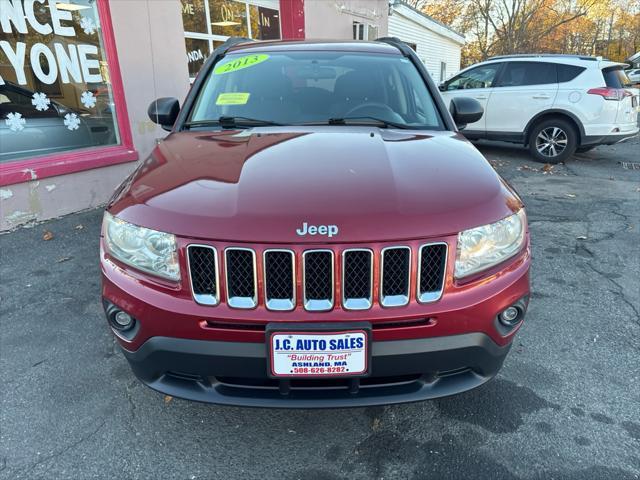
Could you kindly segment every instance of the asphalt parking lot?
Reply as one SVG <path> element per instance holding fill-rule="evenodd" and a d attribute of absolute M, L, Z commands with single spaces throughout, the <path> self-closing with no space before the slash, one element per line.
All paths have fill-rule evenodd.
<path fill-rule="evenodd" d="M 534 252 L 532 301 L 527 319 L 499 376 L 481 388 L 455 397 L 408 405 L 345 410 L 303 411 L 244 409 L 198 404 L 165 397 L 148 389 L 134 378 L 105 323 L 101 307 L 97 253 L 101 212 L 94 210 L 0 235 L 0 392 L 0 479 L 178 478 L 183 479 L 234 478 L 339 479 L 446 479 L 640 479 L 640 150 L 639 139 L 612 147 L 600 147 L 553 168 L 532 162 L 524 150 L 510 145 L 478 144 L 481 151 L 524 198 L 528 208 Z"/>

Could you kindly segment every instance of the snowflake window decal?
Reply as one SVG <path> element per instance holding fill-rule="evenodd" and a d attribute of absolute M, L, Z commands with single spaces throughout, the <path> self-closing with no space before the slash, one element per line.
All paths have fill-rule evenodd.
<path fill-rule="evenodd" d="M 8 126 L 10 130 L 15 132 L 19 132 L 23 130 L 26 123 L 26 119 L 24 119 L 20 113 L 16 112 L 8 113 L 5 120 L 6 125 Z"/>
<path fill-rule="evenodd" d="M 48 109 L 51 102 L 49 98 L 47 98 L 46 94 L 37 92 L 33 94 L 31 102 L 34 107 L 39 111 L 44 111 Z"/>
<path fill-rule="evenodd" d="M 96 99 L 93 93 L 89 91 L 84 91 L 81 95 L 80 99 L 81 103 L 86 107 L 84 108 L 91 108 L 95 107 L 96 103 Z"/>
<path fill-rule="evenodd" d="M 87 17 L 83 17 L 80 22 L 80 26 L 83 30 L 85 34 L 89 35 L 93 35 L 96 31 L 97 27 L 92 19 Z"/>
<path fill-rule="evenodd" d="M 64 125 L 71 131 L 76 130 L 79 128 L 80 120 L 78 116 L 74 113 L 69 113 L 65 115 L 64 120 Z"/>

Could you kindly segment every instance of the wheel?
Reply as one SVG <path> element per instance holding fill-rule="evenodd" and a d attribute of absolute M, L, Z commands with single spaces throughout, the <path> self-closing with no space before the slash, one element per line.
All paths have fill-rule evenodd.
<path fill-rule="evenodd" d="M 561 162 L 567 159 L 576 151 L 578 136 L 573 126 L 567 121 L 560 118 L 551 118 L 541 122 L 533 127 L 530 133 L 528 141 L 530 153 L 536 161 L 553 164 Z"/>
<path fill-rule="evenodd" d="M 591 146 L 579 147 L 576 150 L 577 153 L 585 153 L 592 150 L 598 146 L 596 145 Z"/>

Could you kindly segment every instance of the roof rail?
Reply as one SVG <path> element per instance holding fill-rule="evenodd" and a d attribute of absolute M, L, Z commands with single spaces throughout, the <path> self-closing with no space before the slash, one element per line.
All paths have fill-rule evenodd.
<path fill-rule="evenodd" d="M 397 48 L 404 56 L 409 56 L 412 52 L 411 48 L 403 41 L 396 37 L 382 37 L 375 39 L 376 42 L 385 43 L 392 46 Z"/>
<path fill-rule="evenodd" d="M 250 42 L 255 42 L 255 40 L 249 38 L 243 37 L 231 37 L 227 39 L 227 40 L 214 50 L 215 56 L 224 56 L 227 52 L 230 49 L 234 46 L 241 43 Z"/>
<path fill-rule="evenodd" d="M 573 54 L 562 54 L 540 53 L 532 53 L 530 54 L 514 54 L 493 56 L 487 59 L 490 60 L 498 59 L 515 58 L 524 58 L 547 57 L 574 58 L 582 60 L 593 61 L 598 61 L 604 59 L 601 57 L 590 56 Z"/>

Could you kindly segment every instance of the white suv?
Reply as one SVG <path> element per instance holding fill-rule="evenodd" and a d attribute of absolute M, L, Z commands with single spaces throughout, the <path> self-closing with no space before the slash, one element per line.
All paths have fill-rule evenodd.
<path fill-rule="evenodd" d="M 640 83 L 640 68 L 632 68 L 634 69 L 629 69 L 625 71 L 625 72 L 631 83 L 636 84 Z"/>
<path fill-rule="evenodd" d="M 442 96 L 448 102 L 456 96 L 470 96 L 482 103 L 485 113 L 479 121 L 468 125 L 463 132 L 467 138 L 507 141 L 527 145 L 535 159 L 550 163 L 562 162 L 576 151 L 583 152 L 602 144 L 614 144 L 638 133 L 639 89 L 630 88 L 630 83 L 624 72 L 626 65 L 604 60 L 598 57 L 541 54 L 492 57 L 487 61 L 471 66 L 440 85 Z"/>

